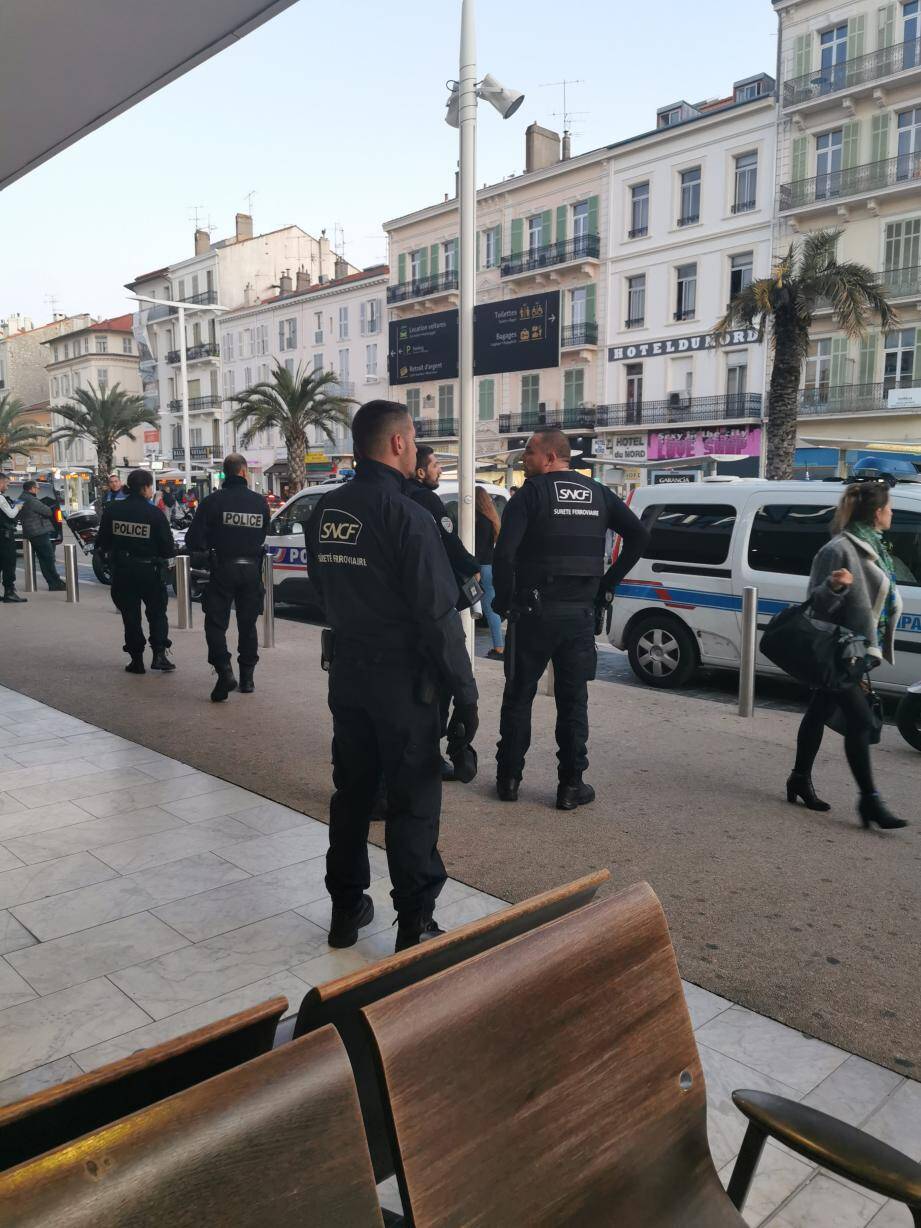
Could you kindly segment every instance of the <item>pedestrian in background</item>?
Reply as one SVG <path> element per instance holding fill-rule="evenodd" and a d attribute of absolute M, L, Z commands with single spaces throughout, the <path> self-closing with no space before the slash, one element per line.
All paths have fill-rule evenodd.
<path fill-rule="evenodd" d="M 2 581 L 4 593 L 2 600 L 5 603 L 24 603 L 27 599 L 16 593 L 16 550 L 15 527 L 22 510 L 22 504 L 12 504 L 6 496 L 8 479 L 7 475 L 0 473 L 0 577 Z"/>
<path fill-rule="evenodd" d="M 120 477 L 117 473 L 111 473 L 107 480 L 107 490 L 102 500 L 103 504 L 122 500 L 127 496 L 127 491 Z"/>
<path fill-rule="evenodd" d="M 495 595 L 493 580 L 493 561 L 495 546 L 501 525 L 498 513 L 492 500 L 484 487 L 477 485 L 475 492 L 475 553 L 480 575 L 480 582 L 483 589 L 483 607 L 492 640 L 492 647 L 486 655 L 492 659 L 502 659 L 504 651 L 504 640 L 501 617 L 492 609 L 492 601 Z"/>
<path fill-rule="evenodd" d="M 834 537 L 817 552 L 809 577 L 808 596 L 816 616 L 842 626 L 866 638 L 868 645 L 866 663 L 868 671 L 883 662 L 894 663 L 894 638 L 902 608 L 893 561 L 882 535 L 891 527 L 892 511 L 889 485 L 883 481 L 860 481 L 848 486 L 841 498 L 833 524 Z M 795 765 L 787 783 L 787 799 L 794 804 L 799 797 L 810 810 L 829 811 L 830 805 L 817 797 L 810 774 L 822 742 L 826 721 L 838 707 L 845 720 L 844 748 L 847 761 L 859 790 L 858 812 L 864 827 L 899 828 L 907 825 L 888 810 L 876 789 L 871 765 L 870 746 L 874 723 L 869 701 L 869 683 L 865 679 L 841 690 L 815 689 L 799 727 Z"/>
<path fill-rule="evenodd" d="M 54 512 L 46 503 L 37 497 L 37 484 L 33 479 L 29 479 L 22 483 L 22 505 L 21 520 L 23 536 L 30 544 L 39 563 L 41 571 L 50 591 L 66 591 L 66 586 L 56 569 L 55 552 L 53 538 Z"/>

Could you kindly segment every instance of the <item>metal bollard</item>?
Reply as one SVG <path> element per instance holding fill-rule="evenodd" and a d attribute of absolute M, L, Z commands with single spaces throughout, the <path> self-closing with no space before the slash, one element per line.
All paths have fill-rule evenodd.
<path fill-rule="evenodd" d="M 540 693 L 552 697 L 555 695 L 555 676 L 553 664 L 551 660 L 548 664 L 545 672 L 540 682 Z"/>
<path fill-rule="evenodd" d="M 79 589 L 79 580 L 77 564 L 76 546 L 72 544 L 64 544 L 64 558 L 66 593 L 66 604 L 79 603 L 80 598 Z"/>
<path fill-rule="evenodd" d="M 176 555 L 175 562 L 176 591 L 178 610 L 178 630 L 192 630 L 192 623 L 191 579 L 190 570 L 190 557 L 186 555 Z"/>
<path fill-rule="evenodd" d="M 270 648 L 275 646 L 274 601 L 274 564 L 273 557 L 270 553 L 266 553 L 263 562 L 263 585 L 265 590 L 263 618 L 262 641 L 262 647 Z"/>
<path fill-rule="evenodd" d="M 743 717 L 752 717 L 754 713 L 757 639 L 757 623 L 758 591 L 756 587 L 747 586 L 743 590 L 741 639 L 741 661 L 739 691 L 739 715 Z"/>
<path fill-rule="evenodd" d="M 24 574 L 23 581 L 23 591 L 27 593 L 36 593 L 35 561 L 33 548 L 28 540 L 23 537 L 23 545 L 22 549 L 23 557 Z"/>

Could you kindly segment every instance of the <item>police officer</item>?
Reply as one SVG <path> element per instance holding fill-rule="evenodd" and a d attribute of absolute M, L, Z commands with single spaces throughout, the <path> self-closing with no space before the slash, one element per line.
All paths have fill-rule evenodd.
<path fill-rule="evenodd" d="M 333 719 L 333 779 L 326 884 L 332 903 L 329 945 L 346 948 L 357 940 L 358 930 L 373 918 L 367 845 L 369 819 L 382 774 L 387 792 L 386 843 L 394 906 L 398 916 L 397 951 L 441 933 L 433 918 L 434 904 L 447 876 L 437 847 L 441 802 L 438 690 L 442 679 L 455 697 L 450 731 L 471 741 L 478 725 L 476 689 L 455 604 L 458 587 L 431 516 L 404 494 L 416 459 L 414 425 L 404 405 L 380 400 L 363 405 L 353 418 L 352 433 L 358 465 L 354 479 L 321 498 L 305 530 L 310 572 L 322 600 L 334 644 L 331 651 L 329 703 Z"/>
<path fill-rule="evenodd" d="M 570 442 L 561 431 L 545 428 L 530 436 L 523 457 L 526 480 L 505 511 L 494 557 L 495 611 L 510 620 L 505 656 L 506 683 L 502 702 L 497 760 L 497 793 L 503 801 L 516 801 L 531 733 L 531 708 L 539 678 L 552 660 L 557 714 L 558 776 L 557 809 L 570 810 L 594 800 L 594 790 L 581 779 L 587 764 L 587 681 L 594 679 L 596 662 L 595 631 L 596 609 L 603 609 L 617 585 L 641 557 L 648 535 L 640 521 L 609 488 L 570 469 Z M 622 547 L 616 563 L 604 573 L 605 534 L 609 528 L 622 537 Z"/>
<path fill-rule="evenodd" d="M 153 495 L 154 480 L 151 472 L 139 468 L 128 475 L 126 498 L 105 504 L 94 549 L 111 559 L 111 596 L 122 616 L 125 633 L 124 650 L 131 655 L 125 672 L 145 674 L 143 651 L 146 643 L 141 620 L 141 604 L 143 600 L 149 626 L 149 640 L 152 650 L 151 669 L 167 672 L 176 668 L 166 653 L 171 644 L 168 627 L 166 578 L 167 562 L 175 553 L 174 541 L 166 519 L 149 501 Z"/>
<path fill-rule="evenodd" d="M 4 593 L 2 600 L 5 603 L 20 603 L 28 601 L 16 592 L 16 564 L 17 558 L 15 532 L 16 523 L 22 511 L 22 504 L 14 505 L 6 496 L 8 478 L 6 474 L 0 473 L 0 577 L 2 581 Z"/>
<path fill-rule="evenodd" d="M 238 634 L 239 688 L 242 694 L 254 692 L 254 672 L 258 659 L 257 620 L 263 609 L 262 566 L 265 540 L 270 521 L 270 512 L 265 498 L 247 487 L 247 461 L 242 454 L 232 453 L 223 460 L 225 479 L 221 490 L 211 494 L 200 504 L 184 541 L 190 552 L 211 552 L 211 579 L 204 587 L 202 599 L 209 661 L 219 675 L 210 696 L 213 702 L 223 702 L 238 685 L 233 673 L 226 639 L 231 607 L 235 605 Z"/>

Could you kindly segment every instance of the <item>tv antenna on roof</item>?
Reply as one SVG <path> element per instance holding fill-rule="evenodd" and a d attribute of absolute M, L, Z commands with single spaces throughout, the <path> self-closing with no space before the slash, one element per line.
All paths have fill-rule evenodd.
<path fill-rule="evenodd" d="M 333 249 L 335 253 L 343 259 L 345 259 L 345 244 L 344 229 L 341 223 L 335 221 L 334 226 L 334 232 Z"/>
<path fill-rule="evenodd" d="M 196 230 L 203 229 L 207 229 L 201 225 L 201 215 L 205 210 L 204 206 L 193 205 L 195 206 L 187 206 L 190 210 L 189 219 L 193 221 Z M 207 228 L 210 232 L 211 228 L 209 224 Z"/>
<path fill-rule="evenodd" d="M 53 320 L 56 314 L 57 304 L 59 300 L 57 296 L 53 294 L 47 294 L 44 301 L 48 304 L 52 319 Z"/>
<path fill-rule="evenodd" d="M 252 216 L 253 212 L 253 201 L 256 194 L 256 190 L 249 190 L 251 191 L 244 196 L 247 202 L 247 210 L 249 215 Z"/>
<path fill-rule="evenodd" d="M 574 112 L 569 109 L 567 91 L 568 87 L 586 83 L 583 79 L 565 79 L 551 83 L 542 83 L 539 88 L 562 88 L 562 111 L 551 113 L 554 118 L 562 119 L 564 134 L 572 135 L 572 119 L 584 117 L 588 112 Z"/>

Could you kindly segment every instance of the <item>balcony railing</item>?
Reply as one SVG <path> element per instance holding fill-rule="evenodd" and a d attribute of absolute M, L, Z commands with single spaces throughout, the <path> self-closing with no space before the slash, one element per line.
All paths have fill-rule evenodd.
<path fill-rule="evenodd" d="M 190 306 L 203 305 L 212 305 L 217 303 L 217 295 L 215 290 L 208 290 L 194 295 L 187 295 L 181 298 L 181 302 Z M 170 309 L 173 314 L 178 314 L 178 308 L 174 307 Z"/>
<path fill-rule="evenodd" d="M 822 97 L 879 81 L 891 75 L 908 69 L 921 67 L 921 39 L 898 44 L 825 68 L 819 68 L 784 83 L 783 104 L 785 108 Z"/>
<path fill-rule="evenodd" d="M 561 331 L 561 348 L 570 348 L 582 346 L 595 346 L 598 342 L 598 325 L 593 321 L 564 326 Z"/>
<path fill-rule="evenodd" d="M 677 219 L 677 224 L 679 228 L 698 223 L 700 219 L 699 213 L 695 213 L 682 216 Z"/>
<path fill-rule="evenodd" d="M 628 238 L 633 239 L 646 236 L 648 233 L 648 226 L 642 226 L 628 230 Z"/>
<path fill-rule="evenodd" d="M 458 289 L 458 270 L 450 270 L 445 272 L 392 285 L 387 287 L 387 300 L 388 304 L 404 302 L 412 299 L 426 297 Z"/>
<path fill-rule="evenodd" d="M 631 329 L 645 326 L 645 316 L 639 317 L 629 317 L 624 323 L 625 329 Z"/>
<path fill-rule="evenodd" d="M 523 252 L 511 254 L 502 258 L 501 267 L 501 276 L 506 277 L 537 271 L 549 267 L 584 259 L 598 259 L 600 254 L 600 236 L 596 234 L 585 234 L 568 240 L 555 242 Z"/>
<path fill-rule="evenodd" d="M 903 268 L 885 270 L 877 274 L 876 280 L 881 289 L 891 298 L 895 298 L 921 296 L 921 265 Z M 824 296 L 820 296 L 815 300 L 814 309 L 818 311 L 830 311 L 833 306 L 832 300 Z"/>
<path fill-rule="evenodd" d="M 731 214 L 737 214 L 752 211 L 756 208 L 756 200 L 749 200 L 747 201 L 736 202 L 731 205 Z"/>
<path fill-rule="evenodd" d="M 859 412 L 888 410 L 888 395 L 891 390 L 918 388 L 918 401 L 921 401 L 921 377 L 912 377 L 899 380 L 888 380 L 883 383 L 844 385 L 801 389 L 799 401 L 799 414 L 806 417 Z"/>
<path fill-rule="evenodd" d="M 458 421 L 456 417 L 450 418 L 426 419 L 415 420 L 416 438 L 456 437 L 458 433 Z"/>
<path fill-rule="evenodd" d="M 221 404 L 222 398 L 216 395 L 189 397 L 188 406 L 190 412 L 213 409 L 219 409 Z M 174 412 L 181 412 L 182 408 L 182 402 L 178 399 L 172 399 L 168 404 L 170 409 Z"/>
<path fill-rule="evenodd" d="M 787 211 L 826 201 L 831 201 L 903 184 L 917 190 L 921 183 L 921 154 L 904 154 L 886 160 L 831 172 L 781 185 L 779 207 L 781 211 Z"/>
<path fill-rule="evenodd" d="M 762 396 L 755 393 L 741 393 L 704 397 L 688 398 L 678 394 L 666 400 L 621 403 L 596 407 L 596 426 L 603 427 L 654 425 L 745 419 L 760 419 L 762 412 Z"/>
<path fill-rule="evenodd" d="M 186 356 L 188 361 L 194 361 L 206 358 L 219 357 L 220 353 L 220 348 L 218 343 L 209 342 L 197 344 L 187 347 Z M 180 364 L 180 350 L 176 349 L 168 351 L 166 358 L 167 363 L 175 365 Z"/>
<path fill-rule="evenodd" d="M 191 444 L 190 449 L 190 460 L 209 460 L 218 458 L 222 456 L 222 449 L 214 445 L 205 445 Z M 184 460 L 185 453 L 183 447 L 178 447 L 174 446 L 172 449 L 172 459 L 177 461 Z"/>
<path fill-rule="evenodd" d="M 537 430 L 542 427 L 555 427 L 565 429 L 591 429 L 595 426 L 596 410 L 594 406 L 575 407 L 539 410 L 528 410 L 515 414 L 504 413 L 498 416 L 498 429 L 500 434 L 514 433 Z"/>

